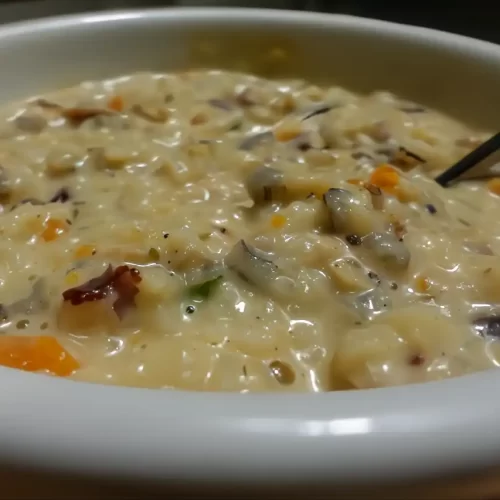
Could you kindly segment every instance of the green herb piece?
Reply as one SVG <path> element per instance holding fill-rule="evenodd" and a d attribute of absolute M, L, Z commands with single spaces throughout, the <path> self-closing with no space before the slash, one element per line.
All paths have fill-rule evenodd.
<path fill-rule="evenodd" d="M 158 250 L 156 249 L 157 248 L 151 247 L 148 252 L 148 254 L 149 258 L 153 261 L 159 261 L 160 259 L 160 254 Z"/>
<path fill-rule="evenodd" d="M 217 285 L 221 280 L 223 276 L 219 276 L 215 278 L 207 281 L 201 284 L 193 286 L 189 288 L 189 293 L 190 297 L 194 298 L 207 299 L 214 291 Z"/>
<path fill-rule="evenodd" d="M 205 233 L 201 233 L 198 235 L 200 240 L 203 241 L 205 241 L 209 239 L 211 235 L 211 233 L 209 232 L 203 232 Z"/>

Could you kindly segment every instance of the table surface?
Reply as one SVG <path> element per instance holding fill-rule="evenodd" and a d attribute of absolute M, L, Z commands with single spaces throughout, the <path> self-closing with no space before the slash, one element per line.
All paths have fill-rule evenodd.
<path fill-rule="evenodd" d="M 255 498 L 259 500 L 286 498 L 288 500 L 313 500 L 317 498 L 335 498 L 400 500 L 408 499 L 445 500 L 500 500 L 500 469 L 472 476 L 467 475 L 452 479 L 445 479 L 417 485 L 405 485 L 393 487 L 374 487 L 353 490 L 349 489 L 323 491 L 315 489 L 299 490 L 280 492 L 268 489 L 264 492 L 252 493 L 245 488 L 243 493 L 236 488 L 225 488 L 221 490 L 212 490 L 204 486 L 194 490 L 159 488 L 118 484 L 113 485 L 106 483 L 67 477 L 63 478 L 39 473 L 3 469 L 0 473 L 0 500 L 51 500 L 136 499 L 205 498 L 214 500 Z"/>

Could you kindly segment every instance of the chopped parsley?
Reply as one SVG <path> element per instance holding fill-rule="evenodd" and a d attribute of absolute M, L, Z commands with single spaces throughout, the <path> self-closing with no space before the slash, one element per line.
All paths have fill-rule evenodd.
<path fill-rule="evenodd" d="M 198 285 L 195 285 L 189 288 L 189 296 L 193 298 L 206 299 L 210 297 L 214 292 L 218 284 L 221 280 L 223 276 L 219 276 L 215 278 L 207 281 Z"/>

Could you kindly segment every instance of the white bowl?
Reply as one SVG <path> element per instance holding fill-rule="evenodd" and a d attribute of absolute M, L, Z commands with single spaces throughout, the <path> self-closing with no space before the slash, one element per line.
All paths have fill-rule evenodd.
<path fill-rule="evenodd" d="M 0 460 L 4 463 L 99 476 L 196 483 L 200 481 L 287 485 L 356 483 L 361 484 L 400 479 L 418 479 L 465 471 L 475 471 L 500 463 L 500 400 L 497 396 L 500 369 L 443 382 L 378 390 L 303 395 L 195 393 L 109 387 L 68 381 L 0 368 Z M 141 70 L 168 70 L 203 64 L 238 66 L 242 61 L 254 61 L 253 67 L 331 80 L 358 90 L 389 89 L 483 125 L 498 126 L 498 103 L 500 99 L 500 46 L 430 30 L 344 16 L 278 11 L 223 9 L 168 9 L 70 16 L 0 27 L 1 100 L 18 98 L 87 80 Z M 269 46 L 284 47 L 292 57 L 270 66 L 263 56 Z"/>

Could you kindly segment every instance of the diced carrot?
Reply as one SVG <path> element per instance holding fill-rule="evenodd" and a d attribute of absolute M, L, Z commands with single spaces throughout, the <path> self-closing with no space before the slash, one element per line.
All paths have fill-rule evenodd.
<path fill-rule="evenodd" d="M 81 245 L 76 249 L 74 254 L 76 259 L 81 259 L 89 257 L 95 254 L 95 247 L 91 245 Z"/>
<path fill-rule="evenodd" d="M 424 293 L 428 291 L 430 287 L 430 283 L 428 279 L 422 276 L 418 276 L 415 281 L 415 290 L 419 293 Z"/>
<path fill-rule="evenodd" d="M 283 126 L 274 131 L 274 135 L 276 140 L 280 142 L 287 142 L 292 140 L 298 137 L 302 134 L 302 130 L 297 127 L 291 127 L 293 126 L 287 127 Z"/>
<path fill-rule="evenodd" d="M 382 164 L 373 171 L 370 177 L 370 183 L 375 185 L 382 189 L 390 190 L 399 184 L 399 175 L 397 171 L 391 166 L 387 164 Z"/>
<path fill-rule="evenodd" d="M 363 180 L 355 178 L 350 178 L 349 180 L 348 178 L 346 182 L 352 185 L 360 186 L 364 186 L 365 182 Z"/>
<path fill-rule="evenodd" d="M 490 180 L 489 180 L 487 184 L 487 187 L 490 192 L 496 195 L 500 195 L 500 178 L 494 178 Z"/>
<path fill-rule="evenodd" d="M 196 114 L 190 119 L 190 124 L 195 126 L 198 125 L 202 125 L 208 122 L 209 118 L 208 117 L 205 113 L 201 112 L 200 112 Z"/>
<path fill-rule="evenodd" d="M 80 366 L 77 360 L 62 347 L 56 338 L 48 336 L 12 336 L 6 335 L 0 337 L 0 365 L 32 372 L 47 370 L 58 376 L 68 376 Z"/>
<path fill-rule="evenodd" d="M 109 99 L 108 103 L 107 104 L 108 108 L 114 111 L 118 112 L 122 112 L 124 108 L 124 102 L 122 97 L 117 95 Z"/>
<path fill-rule="evenodd" d="M 73 270 L 68 273 L 65 278 L 65 283 L 70 286 L 75 286 L 78 284 L 80 277 L 78 272 Z"/>
<path fill-rule="evenodd" d="M 41 235 L 41 236 L 46 242 L 53 241 L 66 231 L 68 227 L 67 223 L 61 219 L 55 219 L 49 218 L 45 224 L 45 228 Z"/>
<path fill-rule="evenodd" d="M 272 216 L 271 220 L 271 224 L 273 228 L 278 229 L 283 228 L 286 223 L 286 217 L 280 214 L 277 214 Z"/>

